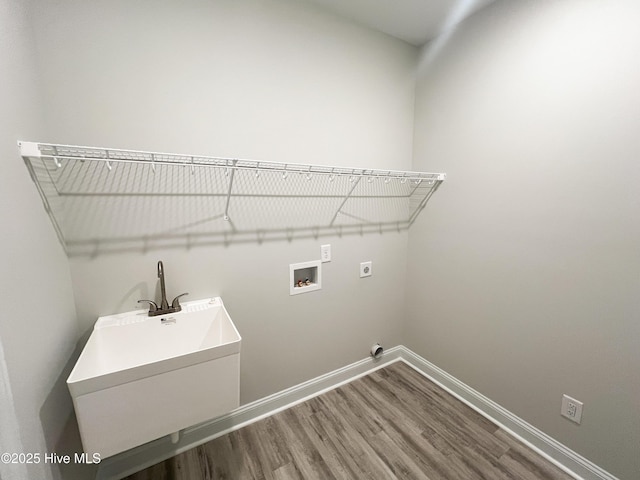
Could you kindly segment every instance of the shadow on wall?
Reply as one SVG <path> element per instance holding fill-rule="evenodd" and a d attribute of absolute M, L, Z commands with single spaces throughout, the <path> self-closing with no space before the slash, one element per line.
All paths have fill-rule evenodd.
<path fill-rule="evenodd" d="M 97 464 L 89 463 L 88 458 L 82 455 L 83 449 L 76 419 L 73 411 L 71 397 L 67 387 L 66 381 L 74 366 L 90 333 L 90 330 L 78 343 L 75 349 L 42 406 L 39 415 L 48 453 L 54 453 L 60 457 L 68 455 L 70 459 L 69 463 L 59 462 L 50 464 L 54 478 L 69 480 L 89 480 L 96 478 Z M 69 412 L 66 414 L 61 416 L 61 412 Z"/>
<path fill-rule="evenodd" d="M 189 248 L 206 245 L 272 241 L 312 237 L 407 230 L 443 179 L 440 175 L 313 166 L 294 166 L 262 162 L 234 160 L 228 165 L 198 163 L 174 156 L 164 161 L 153 156 L 149 159 L 112 159 L 110 151 L 102 158 L 55 156 L 28 157 L 25 161 L 59 237 L 69 256 L 95 256 L 100 254 L 176 247 Z"/>

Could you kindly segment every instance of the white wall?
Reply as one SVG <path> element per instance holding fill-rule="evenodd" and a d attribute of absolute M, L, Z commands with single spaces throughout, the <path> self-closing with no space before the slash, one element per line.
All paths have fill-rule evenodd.
<path fill-rule="evenodd" d="M 65 372 L 78 336 L 69 266 L 18 151 L 16 140 L 38 137 L 44 133 L 34 54 L 34 48 L 29 19 L 29 2 L 0 0 L 0 79 L 0 160 L 3 166 L 0 181 L 0 246 L 2 269 L 0 277 L 0 303 L 2 307 L 0 327 L 0 394 L 2 425 L 0 435 L 0 451 L 12 453 L 43 453 L 55 450 L 72 409 L 65 382 Z M 44 460 L 38 465 L 0 464 L 0 474 L 3 479 L 59 478 L 58 467 L 44 464 Z"/>
<path fill-rule="evenodd" d="M 408 291 L 408 317 L 404 337 L 409 347 L 513 412 L 622 479 L 636 478 L 640 468 L 640 369 L 640 305 L 638 301 L 640 288 L 640 188 L 640 115 L 640 56 L 640 3 L 633 1 L 499 1 L 464 22 L 435 55 L 426 47 L 416 97 L 414 168 L 446 171 L 449 177 L 410 232 Z M 582 425 L 578 426 L 559 416 L 563 392 L 585 402 Z"/>
<path fill-rule="evenodd" d="M 69 0 L 41 5 L 35 16 L 39 65 L 44 81 L 48 139 L 53 142 L 294 162 L 405 169 L 411 166 L 415 68 L 418 49 L 293 1 L 216 1 L 90 2 Z M 168 249 L 70 258 L 78 318 L 86 333 L 98 316 L 139 307 L 134 302 L 156 292 L 156 261 L 164 260 L 169 296 L 188 290 L 190 299 L 221 295 L 243 338 L 241 370 L 241 402 L 248 402 L 363 358 L 376 340 L 388 346 L 399 345 L 404 306 L 404 287 L 407 232 L 282 241 Z M 289 297 L 289 264 L 319 258 L 321 243 L 332 243 L 334 259 L 323 268 L 323 290 Z M 360 281 L 357 266 L 365 260 L 374 261 L 375 276 Z"/>
<path fill-rule="evenodd" d="M 15 409 L 22 447 L 39 451 L 61 428 L 50 413 L 70 409 L 59 379 L 76 338 L 71 286 L 82 332 L 87 334 L 97 316 L 133 308 L 136 300 L 154 294 L 156 260 L 164 259 L 169 293 L 189 292 L 192 299 L 221 294 L 243 337 L 241 402 L 248 402 L 362 358 L 373 341 L 409 347 L 621 478 L 632 478 L 639 468 L 636 452 L 639 438 L 638 317 L 638 189 L 639 65 L 633 47 L 638 44 L 636 1 L 501 1 L 468 19 L 435 53 L 425 49 L 414 111 L 414 68 L 418 59 L 415 48 L 293 1 L 84 2 L 68 0 L 39 4 L 33 18 L 37 67 L 28 62 L 33 50 L 23 7 L 3 1 L 2 100 L 2 153 L 9 167 L 3 176 L 1 212 L 4 225 L 19 215 L 21 225 L 0 237 L 11 277 L 2 278 L 3 303 L 10 306 L 0 332 L 11 390 L 0 388 L 3 404 Z M 15 156 L 15 139 L 21 139 L 286 161 L 410 169 L 413 143 L 415 169 L 448 172 L 448 178 L 409 233 L 395 233 L 167 249 L 70 258 L 71 274 L 23 165 Z M 320 243 L 333 244 L 333 262 L 324 265 L 322 291 L 293 297 L 288 296 L 288 264 L 318 258 Z M 582 426 L 576 426 L 558 416 L 562 392 L 586 402 Z M 365 281 L 357 277 L 358 262 L 373 259 L 376 274 Z M 28 316 L 17 308 L 29 304 Z"/>

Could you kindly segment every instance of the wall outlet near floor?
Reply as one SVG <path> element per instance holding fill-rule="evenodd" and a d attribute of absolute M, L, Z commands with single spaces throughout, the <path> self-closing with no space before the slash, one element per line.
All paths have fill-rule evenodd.
<path fill-rule="evenodd" d="M 582 415 L 583 403 L 565 394 L 562 399 L 561 415 L 576 423 L 580 424 Z"/>
<path fill-rule="evenodd" d="M 366 261 L 368 262 L 364 262 L 360 263 L 360 278 L 367 277 L 372 275 L 372 261 Z"/>

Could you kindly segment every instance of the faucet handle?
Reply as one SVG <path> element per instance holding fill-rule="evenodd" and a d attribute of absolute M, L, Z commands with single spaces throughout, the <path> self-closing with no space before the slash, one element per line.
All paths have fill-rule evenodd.
<path fill-rule="evenodd" d="M 137 304 L 138 303 L 147 302 L 149 305 L 149 313 L 156 312 L 158 309 L 158 305 L 154 302 L 155 301 L 142 299 L 143 300 L 138 300 Z"/>
<path fill-rule="evenodd" d="M 189 294 L 187 293 L 182 293 L 174 298 L 171 304 L 171 308 L 180 309 L 181 307 L 179 302 L 179 298 L 185 296 Z"/>

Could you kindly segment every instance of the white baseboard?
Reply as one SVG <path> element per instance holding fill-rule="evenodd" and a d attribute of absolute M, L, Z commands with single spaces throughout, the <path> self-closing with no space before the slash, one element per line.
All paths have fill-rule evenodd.
<path fill-rule="evenodd" d="M 232 431 L 264 418 L 375 371 L 397 361 L 403 361 L 482 415 L 502 428 L 578 480 L 619 480 L 612 475 L 542 432 L 402 345 L 386 350 L 380 359 L 367 358 L 282 391 L 242 406 L 226 415 L 182 431 L 178 443 L 173 444 L 167 436 L 103 460 L 99 466 L 97 480 L 112 480 L 119 479 Z"/>

